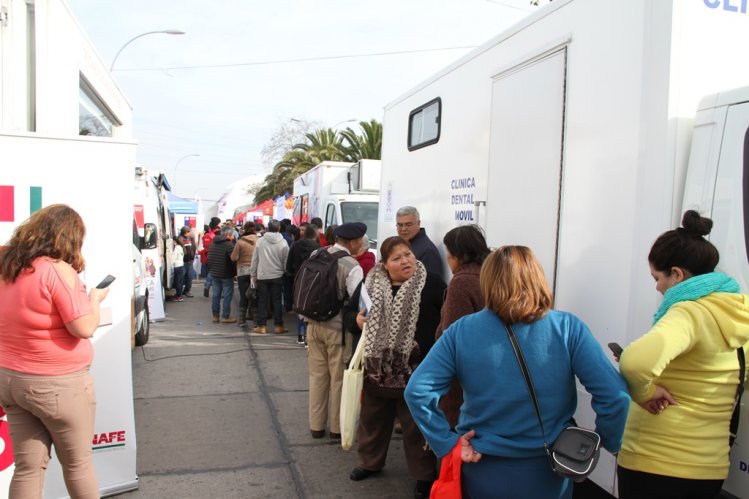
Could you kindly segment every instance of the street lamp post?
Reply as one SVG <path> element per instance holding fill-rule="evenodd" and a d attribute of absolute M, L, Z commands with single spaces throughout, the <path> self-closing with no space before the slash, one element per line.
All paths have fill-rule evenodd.
<path fill-rule="evenodd" d="M 201 155 L 199 154 L 193 153 L 195 154 L 189 154 L 179 158 L 175 165 L 174 172 L 174 187 L 176 190 L 177 182 L 177 170 L 181 162 L 186 159 L 190 157 L 198 157 Z"/>
<path fill-rule="evenodd" d="M 332 126 L 331 128 L 334 130 L 340 125 L 346 123 L 355 122 L 358 120 L 351 118 L 353 119 L 349 119 L 341 121 Z"/>
<path fill-rule="evenodd" d="M 165 30 L 150 31 L 148 32 L 142 33 L 132 38 L 125 43 L 118 51 L 114 57 L 110 66 L 110 72 L 113 70 L 115 63 L 123 49 L 131 43 L 137 39 L 149 35 L 156 34 L 182 35 L 186 33 L 182 30 L 176 29 L 167 29 Z"/>

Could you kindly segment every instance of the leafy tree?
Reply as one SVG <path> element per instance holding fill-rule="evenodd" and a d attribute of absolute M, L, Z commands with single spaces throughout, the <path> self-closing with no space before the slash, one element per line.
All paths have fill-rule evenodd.
<path fill-rule="evenodd" d="M 274 165 L 281 160 L 286 153 L 293 149 L 294 145 L 304 140 L 306 135 L 320 126 L 319 122 L 310 121 L 293 118 L 289 118 L 286 122 L 282 123 L 276 130 L 271 137 L 270 141 L 265 145 L 261 151 L 261 155 L 263 162 L 266 166 Z"/>

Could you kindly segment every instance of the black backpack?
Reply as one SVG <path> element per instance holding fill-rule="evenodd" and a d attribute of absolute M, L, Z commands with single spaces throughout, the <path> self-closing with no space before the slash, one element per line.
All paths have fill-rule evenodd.
<path fill-rule="evenodd" d="M 338 297 L 337 269 L 339 259 L 349 255 L 344 251 L 338 251 L 331 253 L 325 248 L 321 248 L 302 263 L 295 277 L 293 289 L 293 311 L 315 321 L 326 321 L 331 319 L 339 313 L 342 307 L 342 302 Z"/>

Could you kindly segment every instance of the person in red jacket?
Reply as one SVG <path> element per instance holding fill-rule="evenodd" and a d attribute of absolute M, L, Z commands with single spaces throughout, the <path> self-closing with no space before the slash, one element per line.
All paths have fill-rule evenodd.
<path fill-rule="evenodd" d="M 201 273 L 202 275 L 205 268 L 205 274 L 206 279 L 203 293 L 205 297 L 209 297 L 209 291 L 212 284 L 212 279 L 210 273 L 207 271 L 208 267 L 208 252 L 213 240 L 220 231 L 221 220 L 217 217 L 212 217 L 209 224 L 209 230 L 203 235 L 202 242 L 203 247 L 200 252 L 201 264 Z"/>
<path fill-rule="evenodd" d="M 362 268 L 364 277 L 366 277 L 370 270 L 375 266 L 376 262 L 375 254 L 369 251 L 370 247 L 368 236 L 365 234 L 362 239 L 362 242 L 358 252 L 354 255 L 354 257 Z"/>

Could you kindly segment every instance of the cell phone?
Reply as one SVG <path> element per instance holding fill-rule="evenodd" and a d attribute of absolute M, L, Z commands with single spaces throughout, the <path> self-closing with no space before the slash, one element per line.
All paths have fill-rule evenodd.
<path fill-rule="evenodd" d="M 613 342 L 611 343 L 607 343 L 609 348 L 617 358 L 621 356 L 623 349 L 618 343 Z"/>
<path fill-rule="evenodd" d="M 103 289 L 107 287 L 112 284 L 112 283 L 116 278 L 115 276 L 111 275 L 107 275 L 96 287 L 96 288 L 101 289 Z"/>

